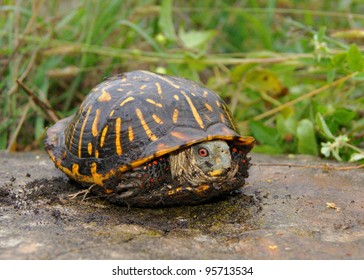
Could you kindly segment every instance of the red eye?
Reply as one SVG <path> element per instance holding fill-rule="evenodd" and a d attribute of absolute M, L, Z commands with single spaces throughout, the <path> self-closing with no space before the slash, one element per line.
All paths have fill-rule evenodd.
<path fill-rule="evenodd" d="M 205 148 L 199 148 L 198 151 L 198 155 L 202 157 L 207 157 L 209 154 L 208 150 Z"/>

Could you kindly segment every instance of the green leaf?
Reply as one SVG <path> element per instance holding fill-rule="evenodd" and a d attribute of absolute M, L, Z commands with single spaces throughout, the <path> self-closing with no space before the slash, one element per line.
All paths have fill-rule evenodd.
<path fill-rule="evenodd" d="M 251 63 L 246 63 L 248 64 L 238 64 L 238 65 L 231 68 L 230 77 L 231 75 L 231 80 L 235 83 L 240 83 L 243 79 L 246 73 L 254 67 L 255 67 L 255 64 Z"/>
<path fill-rule="evenodd" d="M 162 0 L 162 3 L 160 9 L 159 21 L 158 22 L 159 27 L 166 38 L 171 41 L 175 41 L 176 39 L 176 34 L 174 29 L 173 20 L 173 9 L 172 11 L 173 4 L 173 0 Z"/>
<path fill-rule="evenodd" d="M 278 146 L 277 136 L 277 132 L 275 128 L 269 127 L 266 126 L 259 122 L 251 121 L 249 122 L 250 130 L 251 130 L 254 137 L 262 144 L 267 144 L 271 146 L 276 147 Z"/>
<path fill-rule="evenodd" d="M 335 68 L 341 68 L 343 67 L 346 60 L 347 54 L 348 53 L 342 52 L 344 53 L 335 54 L 332 58 L 332 63 Z"/>
<path fill-rule="evenodd" d="M 254 148 L 254 152 L 257 153 L 262 153 L 266 154 L 275 155 L 282 154 L 283 152 L 283 150 L 278 146 L 275 147 L 267 145 L 256 145 Z"/>
<path fill-rule="evenodd" d="M 364 66 L 364 62 L 363 57 L 357 45 L 353 44 L 354 45 L 351 45 L 347 53 L 346 58 L 348 65 L 349 69 L 353 71 L 362 71 Z"/>
<path fill-rule="evenodd" d="M 334 81 L 335 75 L 335 68 L 331 68 L 331 70 L 329 67 L 327 74 L 327 81 L 328 83 L 332 83 Z"/>
<path fill-rule="evenodd" d="M 321 26 L 318 33 L 318 37 L 317 37 L 319 42 L 322 42 L 324 39 L 325 38 L 326 26 L 322 26 L 322 28 Z"/>
<path fill-rule="evenodd" d="M 318 154 L 318 147 L 315 135 L 314 127 L 313 123 L 309 120 L 308 119 L 304 119 L 299 122 L 296 133 L 298 141 L 298 152 L 304 154 L 308 154 L 317 156 Z"/>
<path fill-rule="evenodd" d="M 320 113 L 317 113 L 316 118 L 316 122 L 319 128 L 320 132 L 322 132 L 325 137 L 329 139 L 334 139 L 335 137 L 331 132 L 329 128 L 324 119 Z"/>
<path fill-rule="evenodd" d="M 118 22 L 120 25 L 124 25 L 129 27 L 144 38 L 153 48 L 155 50 L 158 52 L 162 52 L 161 48 L 160 48 L 156 42 L 150 35 L 137 25 L 127 20 L 121 20 Z"/>
<path fill-rule="evenodd" d="M 267 97 L 272 97 L 281 95 L 286 90 L 280 81 L 279 77 L 273 72 L 266 69 L 259 68 L 255 68 L 250 70 L 245 77 L 245 85 L 251 89 L 258 92 L 262 93 L 263 92 L 270 95 Z M 273 103 L 275 102 L 270 102 Z"/>
<path fill-rule="evenodd" d="M 353 119 L 357 116 L 356 112 L 351 111 L 344 108 L 338 108 L 334 113 L 332 116 L 335 121 L 339 124 L 345 126 L 349 125 Z"/>
<path fill-rule="evenodd" d="M 6 149 L 7 148 L 8 138 L 8 134 L 6 130 L 4 133 L 3 131 L 0 135 L 0 150 Z"/>
<path fill-rule="evenodd" d="M 199 31 L 193 30 L 186 32 L 185 32 L 183 28 L 179 28 L 179 34 L 178 34 L 184 46 L 185 47 L 189 49 L 194 49 L 205 50 L 207 43 L 211 41 L 216 35 L 216 30 L 211 30 Z"/>

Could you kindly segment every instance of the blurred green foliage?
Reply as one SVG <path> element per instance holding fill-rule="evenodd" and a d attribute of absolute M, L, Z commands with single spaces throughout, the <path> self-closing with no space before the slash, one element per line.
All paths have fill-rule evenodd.
<path fill-rule="evenodd" d="M 5 1 L 0 7 L 0 149 L 17 150 L 21 151 L 42 148 L 45 128 L 53 123 L 16 83 L 17 79 L 24 82 L 40 100 L 51 105 L 62 118 L 72 114 L 90 89 L 109 75 L 137 69 L 146 69 L 162 73 L 181 76 L 201 82 L 222 96 L 230 106 L 243 134 L 253 135 L 257 140 L 255 151 L 275 154 L 288 153 L 298 153 L 325 156 L 347 161 L 363 161 L 364 135 L 364 62 L 362 52 L 364 37 L 364 5 L 361 1 L 299 0 L 193 1 L 168 0 L 82 1 L 39 0 L 29 1 Z"/>

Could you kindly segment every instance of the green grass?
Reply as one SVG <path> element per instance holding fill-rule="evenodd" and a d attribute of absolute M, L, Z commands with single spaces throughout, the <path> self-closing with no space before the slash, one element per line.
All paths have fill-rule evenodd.
<path fill-rule="evenodd" d="M 5 1 L 0 9 L 0 149 L 11 151 L 24 151 L 42 148 L 46 127 L 53 123 L 52 119 L 40 109 L 16 83 L 17 78 L 28 86 L 39 99 L 52 106 L 61 118 L 72 114 L 90 89 L 109 75 L 137 69 L 146 69 L 162 73 L 181 76 L 202 82 L 219 94 L 227 101 L 243 133 L 255 136 L 258 142 L 255 151 L 275 154 L 290 153 L 332 157 L 338 160 L 363 162 L 364 136 L 364 63 L 361 46 L 364 38 L 364 5 L 357 1 L 288 1 L 212 1 L 156 1 L 140 0 L 118 1 L 40 1 Z"/>

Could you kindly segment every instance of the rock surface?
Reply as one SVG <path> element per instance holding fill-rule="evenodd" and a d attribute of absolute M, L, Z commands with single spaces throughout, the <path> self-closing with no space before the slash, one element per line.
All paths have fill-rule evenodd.
<path fill-rule="evenodd" d="M 306 166 L 328 165 L 339 167 L 335 163 L 322 161 L 315 158 L 300 156 L 291 159 L 287 157 L 275 157 L 252 154 L 253 165 L 246 186 L 238 193 L 225 199 L 195 206 L 149 209 L 123 207 L 110 204 L 101 198 L 79 196 L 73 199 L 68 196 L 79 191 L 57 170 L 44 152 L 13 154 L 0 153 L 0 259 L 364 259 L 364 169 L 341 170 L 328 168 L 310 168 Z"/>

